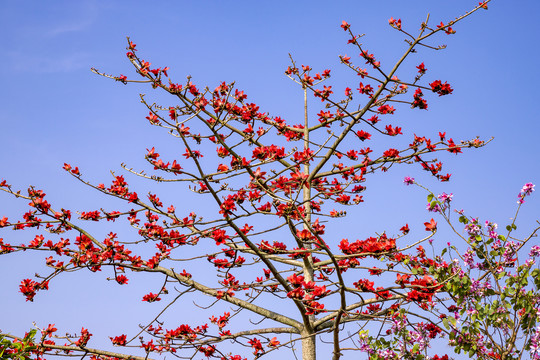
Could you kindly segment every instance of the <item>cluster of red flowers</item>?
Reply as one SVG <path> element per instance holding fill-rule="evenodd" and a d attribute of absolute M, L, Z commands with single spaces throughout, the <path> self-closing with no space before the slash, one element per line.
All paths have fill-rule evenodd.
<path fill-rule="evenodd" d="M 30 279 L 23 279 L 19 287 L 19 291 L 26 297 L 26 301 L 33 301 L 34 298 L 38 290 L 48 290 L 48 281 L 44 281 L 40 283 L 37 282 Z"/>
<path fill-rule="evenodd" d="M 348 239 L 344 239 L 339 243 L 339 248 L 344 254 L 349 255 L 362 255 L 366 254 L 375 256 L 377 254 L 391 252 L 396 250 L 396 243 L 394 238 L 388 238 L 384 233 L 378 238 L 370 237 L 365 240 L 358 240 L 352 243 L 349 243 Z"/>
<path fill-rule="evenodd" d="M 412 106 L 414 108 L 418 107 L 420 109 L 426 109 L 427 111 L 428 105 L 426 100 L 422 98 L 423 94 L 422 90 L 419 87 L 415 92 L 413 96 L 414 100 Z"/>
<path fill-rule="evenodd" d="M 331 290 L 327 290 L 325 285 L 317 286 L 315 282 L 304 282 L 304 276 L 295 273 L 287 278 L 288 282 L 293 286 L 293 290 L 289 291 L 286 295 L 290 298 L 302 301 L 306 308 L 306 315 L 318 314 L 324 311 L 324 305 L 316 301 L 314 301 L 327 296 Z"/>
<path fill-rule="evenodd" d="M 435 81 L 429 84 L 431 87 L 433 92 L 435 92 L 441 96 L 450 94 L 454 91 L 453 90 L 450 85 L 446 82 L 443 84 L 440 79 Z"/>
<path fill-rule="evenodd" d="M 409 283 L 413 288 L 414 289 L 407 293 L 407 299 L 418 302 L 422 302 L 424 301 L 431 302 L 433 296 L 443 285 L 439 284 L 432 278 L 428 276 L 424 276 L 424 277 L 420 279 L 416 279 L 410 282 L 406 281 L 403 281 L 403 285 Z"/>

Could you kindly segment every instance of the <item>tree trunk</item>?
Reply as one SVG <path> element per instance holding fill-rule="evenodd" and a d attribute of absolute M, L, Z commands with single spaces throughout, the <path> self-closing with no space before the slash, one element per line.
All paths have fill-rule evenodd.
<path fill-rule="evenodd" d="M 305 331 L 301 333 L 302 339 L 302 360 L 316 360 L 316 339 L 314 334 Z M 311 188 L 308 184 L 304 184 L 303 195 L 303 201 L 306 214 L 304 219 L 306 223 L 303 225 L 303 229 L 308 230 L 311 225 L 311 206 L 310 202 L 311 198 Z M 304 93 L 304 132 L 303 136 L 304 144 L 304 150 L 309 149 L 309 132 L 307 92 L 307 89 L 304 85 L 303 89 Z M 310 252 L 308 258 L 304 260 L 304 269 L 303 273 L 306 282 L 310 282 L 314 281 L 313 260 Z M 304 174 L 309 176 L 310 170 L 309 161 L 304 164 Z M 315 317 L 314 315 L 309 315 L 308 317 L 310 324 L 305 324 L 306 328 L 311 328 L 311 324 L 313 324 Z M 312 249 L 311 242 L 307 242 L 302 245 L 308 249 Z"/>
<path fill-rule="evenodd" d="M 301 335 L 302 337 L 302 360 L 316 360 L 316 349 L 315 336 L 316 335 L 303 332 Z"/>

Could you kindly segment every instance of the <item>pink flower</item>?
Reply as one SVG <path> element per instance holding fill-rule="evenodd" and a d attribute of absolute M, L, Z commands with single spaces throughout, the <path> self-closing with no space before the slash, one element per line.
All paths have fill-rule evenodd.
<path fill-rule="evenodd" d="M 524 198 L 527 196 L 531 195 L 534 190 L 535 185 L 531 183 L 526 183 L 522 188 L 518 196 L 518 200 L 517 203 L 520 204 L 524 203 Z"/>
<path fill-rule="evenodd" d="M 405 185 L 409 185 L 414 184 L 415 180 L 414 178 L 406 176 L 403 181 Z"/>

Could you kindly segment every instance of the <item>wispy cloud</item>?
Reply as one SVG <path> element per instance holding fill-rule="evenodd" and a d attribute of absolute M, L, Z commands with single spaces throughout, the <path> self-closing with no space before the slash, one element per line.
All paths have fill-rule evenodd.
<path fill-rule="evenodd" d="M 90 67 L 90 53 L 73 41 L 73 36 L 66 36 L 71 34 L 89 32 L 99 16 L 99 4 L 94 0 L 85 0 L 78 2 L 72 2 L 60 9 L 55 9 L 55 16 L 38 17 L 36 21 L 29 23 L 19 23 L 15 25 L 14 35 L 10 44 L 4 48 L 3 58 L 5 66 L 0 72 L 7 71 L 38 73 L 50 73 L 71 72 Z"/>
<path fill-rule="evenodd" d="M 84 18 L 83 21 L 63 24 L 58 25 L 51 29 L 46 30 L 42 36 L 49 38 L 53 37 L 67 33 L 74 32 L 78 32 L 82 31 L 86 29 L 93 23 L 94 19 L 92 18 Z"/>
<path fill-rule="evenodd" d="M 90 58 L 89 54 L 80 52 L 63 55 L 48 56 L 40 55 L 32 56 L 26 53 L 15 52 L 11 52 L 7 54 L 8 67 L 12 70 L 18 72 L 45 73 L 71 72 L 90 67 L 89 66 Z"/>
<path fill-rule="evenodd" d="M 76 4 L 81 4 L 80 8 L 74 11 L 74 16 L 70 20 L 57 23 L 43 32 L 43 37 L 50 38 L 65 34 L 65 33 L 78 32 L 85 30 L 93 24 L 97 17 L 98 13 L 98 5 L 93 1 L 84 1 Z"/>

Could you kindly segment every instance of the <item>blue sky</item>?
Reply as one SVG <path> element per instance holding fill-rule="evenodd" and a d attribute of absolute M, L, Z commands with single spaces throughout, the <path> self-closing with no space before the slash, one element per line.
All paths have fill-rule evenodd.
<path fill-rule="evenodd" d="M 288 54 L 316 69 L 333 68 L 335 84 L 358 84 L 339 65 L 338 54 L 356 55 L 347 45 L 340 23 L 346 19 L 357 33 L 366 33 L 362 43 L 385 65 L 395 61 L 404 47 L 402 36 L 387 25 L 389 17 L 402 18 L 403 26 L 415 32 L 429 11 L 432 25 L 450 20 L 476 5 L 478 1 L 333 1 L 271 1 L 164 1 L 158 2 L 84 1 L 3 1 L 0 5 L 0 31 L 3 35 L 0 98 L 2 102 L 0 141 L 5 155 L 0 165 L 0 177 L 22 190 L 32 183 L 43 189 L 60 206 L 83 210 L 97 208 L 105 202 L 64 174 L 63 162 L 75 164 L 93 181 L 109 180 L 109 170 L 119 170 L 121 161 L 140 166 L 146 148 L 169 141 L 166 136 L 145 124 L 146 112 L 139 100 L 138 93 L 152 93 L 150 88 L 114 83 L 90 73 L 91 66 L 108 73 L 135 76 L 125 56 L 126 36 L 130 36 L 139 49 L 139 55 L 160 67 L 169 66 L 171 76 L 181 83 L 190 74 L 196 84 L 213 88 L 222 81 L 235 81 L 263 111 L 289 119 L 301 117 L 301 91 L 282 74 L 289 64 Z M 540 170 L 537 159 L 539 126 L 537 104 L 539 41 L 538 18 L 540 3 L 533 0 L 495 1 L 485 10 L 457 25 L 455 36 L 439 36 L 433 44 L 448 44 L 446 51 L 423 51 L 415 57 L 414 63 L 425 62 L 431 77 L 452 83 L 454 94 L 444 98 L 431 97 L 428 112 L 405 110 L 398 115 L 408 141 L 413 133 L 432 136 L 443 130 L 455 139 L 495 138 L 488 146 L 459 156 L 440 154 L 446 170 L 454 175 L 451 183 L 439 184 L 413 167 L 396 169 L 369 182 L 365 206 L 352 216 L 364 219 L 360 231 L 366 235 L 407 222 L 420 224 L 430 215 L 425 212 L 425 196 L 420 191 L 403 187 L 400 180 L 408 174 L 437 191 L 454 192 L 458 206 L 473 214 L 503 223 L 513 215 L 516 196 L 524 182 L 539 182 Z M 100 327 L 98 319 L 116 314 L 102 304 L 112 304 L 121 293 L 139 297 L 135 284 L 125 291 L 88 277 L 71 276 L 33 304 L 26 303 L 17 291 L 19 281 L 39 270 L 42 254 L 0 258 L 3 308 L 18 309 L 2 319 L 1 329 L 21 333 L 30 327 L 32 321 L 61 323 L 75 331 L 84 325 Z M 532 196 L 524 210 L 522 224 L 531 229 L 540 212 L 540 202 Z M 0 215 L 12 215 L 26 205 L 2 195 L 0 199 Z M 348 225 L 335 230 L 337 236 L 353 238 L 359 229 Z M 27 241 L 24 235 L 3 231 L 0 235 L 8 241 Z M 88 322 L 81 313 L 89 307 L 97 314 Z M 43 312 L 46 306 L 68 299 L 68 304 Z M 168 107 L 168 98 L 158 95 L 154 98 Z M 140 309 L 135 300 L 124 306 Z"/>

